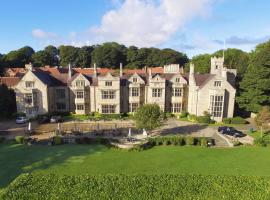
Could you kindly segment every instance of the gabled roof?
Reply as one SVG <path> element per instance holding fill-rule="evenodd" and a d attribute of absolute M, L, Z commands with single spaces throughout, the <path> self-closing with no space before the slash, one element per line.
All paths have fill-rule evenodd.
<path fill-rule="evenodd" d="M 36 71 L 32 71 L 32 72 L 40 81 L 46 85 L 51 86 L 64 86 L 65 84 L 59 80 L 50 75 L 49 73 L 42 71 L 34 70 Z"/>
<path fill-rule="evenodd" d="M 203 85 L 209 80 L 216 75 L 210 74 L 194 74 L 195 80 L 197 86 L 201 86 Z"/>
<path fill-rule="evenodd" d="M 0 84 L 4 84 L 8 87 L 12 87 L 16 85 L 17 85 L 17 84 L 20 80 L 20 78 L 18 77 L 0 77 Z"/>

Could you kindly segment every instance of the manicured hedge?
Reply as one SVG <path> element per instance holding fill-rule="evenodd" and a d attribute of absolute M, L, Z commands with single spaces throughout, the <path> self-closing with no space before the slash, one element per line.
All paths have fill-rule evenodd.
<path fill-rule="evenodd" d="M 2 197 L 3 200 L 32 199 L 61 199 L 65 200 L 74 199 L 96 199 L 100 200 L 107 199 L 138 199 L 142 200 L 149 199 L 182 199 L 180 200 L 191 199 L 203 200 L 210 199 L 245 200 L 261 199 L 259 200 L 269 199 L 270 195 L 270 177 L 254 177 L 234 176 L 194 175 L 170 175 L 166 174 L 162 175 L 102 175 L 96 176 L 92 175 L 70 176 L 61 176 L 53 174 L 22 174 L 12 183 L 7 188 Z"/>
<path fill-rule="evenodd" d="M 187 137 L 181 136 L 161 136 L 159 137 L 149 138 L 148 141 L 151 146 L 166 145 L 176 145 L 181 146 L 186 145 L 205 146 L 209 145 L 208 144 L 208 142 L 212 142 L 210 143 L 214 144 L 214 140 L 210 138 L 201 137 L 197 137 L 185 136 Z"/>
<path fill-rule="evenodd" d="M 223 121 L 225 124 L 246 124 L 247 122 L 244 118 L 240 117 L 236 117 L 232 118 L 224 118 Z"/>

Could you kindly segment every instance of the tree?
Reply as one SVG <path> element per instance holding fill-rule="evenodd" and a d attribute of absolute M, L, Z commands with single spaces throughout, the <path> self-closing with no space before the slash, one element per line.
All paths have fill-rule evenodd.
<path fill-rule="evenodd" d="M 120 63 L 126 64 L 126 55 L 125 50 L 127 48 L 114 42 L 110 43 L 105 43 L 102 45 L 95 47 L 94 51 L 92 53 L 92 64 L 96 63 L 98 67 L 103 67 L 118 68 Z"/>
<path fill-rule="evenodd" d="M 8 89 L 6 85 L 0 85 L 0 110 L 1 110 L 0 114 L 0 118 L 4 118 L 11 117 L 14 112 L 16 112 L 16 100 L 14 91 L 10 89 Z"/>
<path fill-rule="evenodd" d="M 266 106 L 262 107 L 262 108 L 257 115 L 257 117 L 255 119 L 256 125 L 259 127 L 261 127 L 261 135 L 262 133 L 262 129 L 269 129 L 270 125 L 270 108 L 269 106 Z"/>
<path fill-rule="evenodd" d="M 85 68 L 90 67 L 91 63 L 91 55 L 94 48 L 91 46 L 85 46 L 81 48 L 80 47 L 78 54 L 78 58 L 76 60 L 78 61 L 76 61 L 80 67 Z"/>
<path fill-rule="evenodd" d="M 134 117 L 136 125 L 137 128 L 142 129 L 151 130 L 161 125 L 163 114 L 163 113 L 160 109 L 160 107 L 156 104 L 146 104 L 138 108 L 138 109 L 135 114 Z"/>
<path fill-rule="evenodd" d="M 195 72 L 204 73 L 208 73 L 210 72 L 211 60 L 211 56 L 213 55 L 209 54 L 202 54 L 200 55 L 194 56 L 191 60 L 190 62 L 185 65 L 185 71 L 189 71 L 189 67 L 190 63 L 193 63 L 195 66 Z"/>
<path fill-rule="evenodd" d="M 79 52 L 79 48 L 72 46 L 65 46 L 63 45 L 59 47 L 60 64 L 60 65 L 65 67 L 69 65 L 70 64 L 75 65 L 73 66 L 78 66 L 77 57 L 78 59 Z"/>
<path fill-rule="evenodd" d="M 238 76 L 242 77 L 246 70 L 248 66 L 249 60 L 249 54 L 239 49 L 235 49 L 229 48 L 230 49 L 226 49 L 224 53 L 225 55 L 224 65 L 229 69 L 237 69 L 237 72 Z M 223 52 L 221 49 L 213 54 L 213 56 L 219 56 L 219 57 L 223 56 Z"/>
<path fill-rule="evenodd" d="M 257 113 L 263 106 L 270 105 L 270 41 L 257 46 L 255 51 L 251 52 L 249 65 L 243 77 L 243 79 L 240 83 L 240 96 L 238 96 L 236 100 L 240 107 L 248 111 Z"/>
<path fill-rule="evenodd" d="M 24 65 L 29 63 L 33 61 L 32 60 L 31 58 L 34 53 L 34 51 L 31 47 L 27 46 L 24 47 L 14 51 L 10 51 L 8 54 L 4 55 L 2 59 L 5 67 L 24 67 Z"/>

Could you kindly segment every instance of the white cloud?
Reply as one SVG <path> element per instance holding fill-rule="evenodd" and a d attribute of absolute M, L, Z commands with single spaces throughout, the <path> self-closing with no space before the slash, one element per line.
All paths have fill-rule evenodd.
<path fill-rule="evenodd" d="M 43 30 L 39 29 L 36 29 L 32 30 L 32 36 L 39 39 L 52 39 L 58 37 L 58 35 L 54 33 L 50 32 L 47 32 Z"/>
<path fill-rule="evenodd" d="M 118 8 L 108 11 L 103 17 L 100 26 L 95 27 L 91 27 L 88 33 L 91 38 L 94 38 L 94 42 L 100 43 L 98 42 L 114 41 L 128 45 L 136 45 L 140 47 L 145 46 L 154 46 L 159 45 L 169 40 L 177 31 L 181 30 L 188 21 L 197 16 L 207 16 L 211 8 L 211 5 L 214 0 L 161 0 L 157 1 L 151 0 L 124 0 Z"/>

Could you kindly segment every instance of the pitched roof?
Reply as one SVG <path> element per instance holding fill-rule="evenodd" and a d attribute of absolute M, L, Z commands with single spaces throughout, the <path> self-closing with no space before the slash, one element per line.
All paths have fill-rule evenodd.
<path fill-rule="evenodd" d="M 41 81 L 45 84 L 49 86 L 61 86 L 65 85 L 64 83 L 52 76 L 47 72 L 36 70 L 31 72 Z"/>
<path fill-rule="evenodd" d="M 17 84 L 20 80 L 20 78 L 18 77 L 0 77 L 0 84 L 4 84 L 8 87 L 12 87 L 16 85 L 17 85 Z"/>
<path fill-rule="evenodd" d="M 201 86 L 205 83 L 211 78 L 215 75 L 209 74 L 194 74 L 195 80 L 197 86 Z"/>

